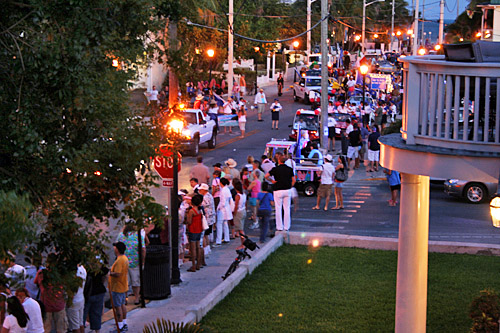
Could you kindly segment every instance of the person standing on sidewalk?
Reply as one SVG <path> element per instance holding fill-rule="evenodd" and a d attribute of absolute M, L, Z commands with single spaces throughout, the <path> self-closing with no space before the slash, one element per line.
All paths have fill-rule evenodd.
<path fill-rule="evenodd" d="M 269 190 L 270 186 L 267 182 L 262 184 L 261 192 L 258 193 L 257 200 L 257 204 L 258 208 L 257 212 L 257 216 L 259 220 L 260 230 L 260 236 L 259 241 L 264 244 L 269 228 L 270 221 L 272 210 L 272 206 L 274 206 L 274 199 L 273 194 Z"/>
<path fill-rule="evenodd" d="M 126 299 L 126 294 L 128 290 L 128 283 L 127 279 L 129 266 L 128 258 L 125 256 L 126 246 L 123 242 L 113 242 L 114 252 L 117 257 L 110 270 L 110 276 L 109 287 L 112 293 L 113 306 L 116 313 L 119 328 L 121 332 L 129 331 L 126 322 L 126 318 L 127 312 L 125 303 Z M 117 332 L 116 330 L 111 332 Z"/>
<path fill-rule="evenodd" d="M 276 205 L 275 209 L 276 213 L 276 231 L 289 231 L 291 224 L 291 213 L 290 209 L 291 203 L 291 189 L 295 184 L 296 179 L 293 173 L 293 170 L 285 164 L 287 157 L 283 155 L 278 159 L 278 165 L 269 171 L 265 176 L 267 180 L 272 182 L 273 186 L 273 193 Z M 274 178 L 271 181 L 271 176 Z"/>
<path fill-rule="evenodd" d="M 284 80 L 283 75 L 284 74 L 280 73 L 277 79 L 278 95 L 278 96 L 282 96 L 282 90 L 284 86 Z"/>
<path fill-rule="evenodd" d="M 210 178 L 210 172 L 209 168 L 205 165 L 203 163 L 203 157 L 198 155 L 197 160 L 197 164 L 191 168 L 190 174 L 189 177 L 191 178 L 195 178 L 197 179 L 199 183 L 207 183 L 208 185 Z"/>
<path fill-rule="evenodd" d="M 146 252 L 146 239 L 145 232 L 141 229 L 141 248 L 140 255 L 138 250 L 139 242 L 137 232 L 133 224 L 129 222 L 124 227 L 122 232 L 117 237 L 116 241 L 124 243 L 126 247 L 125 254 L 128 260 L 128 275 L 129 279 L 135 299 L 134 304 L 137 305 L 140 303 L 140 276 L 139 255 L 141 256 L 143 264 L 145 262 Z"/>
<path fill-rule="evenodd" d="M 335 173 L 335 169 L 331 162 L 333 159 L 332 155 L 328 154 L 324 157 L 325 162 L 322 166 L 321 183 L 317 193 L 317 201 L 316 205 L 311 209 L 316 210 L 320 210 L 320 202 L 322 197 L 325 197 L 325 202 L 324 211 L 327 211 L 331 193 L 332 191 L 334 177 Z"/>
<path fill-rule="evenodd" d="M 384 169 L 384 173 L 386 174 L 386 177 L 390 187 L 391 193 L 391 199 L 387 202 L 389 202 L 389 206 L 396 206 L 398 202 L 397 200 L 398 198 L 398 192 L 401 188 L 401 184 L 400 175 L 398 171 L 388 169 Z"/>
<path fill-rule="evenodd" d="M 233 219 L 230 202 L 232 198 L 231 192 L 229 188 L 229 180 L 226 178 L 221 178 L 220 181 L 221 188 L 220 193 L 220 199 L 219 204 L 217 208 L 217 218 L 216 231 L 217 229 L 216 238 L 216 243 L 214 247 L 220 246 L 222 242 L 222 238 L 224 233 L 224 243 L 229 243 L 230 239 L 229 234 L 229 228 L 228 221 Z"/>
<path fill-rule="evenodd" d="M 197 194 L 191 199 L 191 208 L 187 214 L 186 222 L 188 230 L 188 236 L 192 266 L 188 271 L 193 272 L 200 269 L 202 265 L 205 266 L 203 249 L 200 246 L 200 241 L 203 234 L 202 219 L 203 215 L 200 207 L 203 201 L 203 195 Z"/>
<path fill-rule="evenodd" d="M 258 121 L 263 121 L 262 117 L 262 113 L 263 113 L 267 104 L 267 101 L 266 96 L 263 89 L 260 89 L 258 93 L 255 95 L 254 105 L 257 106 L 258 112 Z"/>
<path fill-rule="evenodd" d="M 44 328 L 42 315 L 40 306 L 38 302 L 30 297 L 29 291 L 25 288 L 18 288 L 15 294 L 21 303 L 25 311 L 29 318 L 26 329 L 26 332 L 33 333 L 44 333 Z"/>
<path fill-rule="evenodd" d="M 247 91 L 246 90 L 246 85 L 245 74 L 241 74 L 240 78 L 239 79 L 240 93 L 242 98 L 246 95 Z"/>
<path fill-rule="evenodd" d="M 74 333 L 84 333 L 85 329 L 82 319 L 83 317 L 85 301 L 84 294 L 84 288 L 87 275 L 86 269 L 81 265 L 77 265 L 76 276 L 81 279 L 80 285 L 79 285 L 77 290 L 73 297 L 72 301 L 72 305 L 66 309 L 66 313 L 68 322 L 68 329 Z"/>

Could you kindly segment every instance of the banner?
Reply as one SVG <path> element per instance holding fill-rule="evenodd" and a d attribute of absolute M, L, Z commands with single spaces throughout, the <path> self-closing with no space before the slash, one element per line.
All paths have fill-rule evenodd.
<path fill-rule="evenodd" d="M 380 74 L 370 73 L 366 75 L 365 81 L 366 87 L 367 89 L 386 90 L 391 87 L 391 75 L 389 74 Z M 356 75 L 356 83 L 357 85 L 361 85 L 363 84 L 362 75 L 357 70 Z"/>
<path fill-rule="evenodd" d="M 229 115 L 218 115 L 218 123 L 219 127 L 222 127 L 226 126 L 231 127 L 238 126 L 238 117 L 236 114 L 233 114 Z"/>

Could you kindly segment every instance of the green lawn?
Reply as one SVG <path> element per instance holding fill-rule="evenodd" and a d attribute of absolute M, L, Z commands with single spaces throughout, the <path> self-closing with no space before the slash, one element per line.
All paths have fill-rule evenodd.
<path fill-rule="evenodd" d="M 323 247 L 316 250 L 302 246 L 284 245 L 239 284 L 231 294 L 208 313 L 201 323 L 219 332 L 392 332 L 394 328 L 397 252 L 367 250 L 351 248 L 333 248 Z M 428 309 L 427 332 L 467 332 L 472 324 L 468 314 L 469 304 L 481 289 L 492 288 L 500 292 L 500 258 L 494 257 L 429 253 Z"/>

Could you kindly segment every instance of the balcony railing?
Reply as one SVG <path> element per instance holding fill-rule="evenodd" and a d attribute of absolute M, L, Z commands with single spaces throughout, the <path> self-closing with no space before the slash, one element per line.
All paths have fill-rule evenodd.
<path fill-rule="evenodd" d="M 407 143 L 453 149 L 461 149 L 482 152 L 500 152 L 500 63 L 470 63 L 445 61 L 443 56 L 425 56 L 423 57 L 407 57 L 402 59 L 404 63 L 403 81 L 404 87 L 402 137 Z"/>

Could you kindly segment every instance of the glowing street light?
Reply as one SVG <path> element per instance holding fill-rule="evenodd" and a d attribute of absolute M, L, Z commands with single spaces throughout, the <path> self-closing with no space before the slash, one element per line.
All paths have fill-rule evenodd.
<path fill-rule="evenodd" d="M 366 73 L 367 75 L 369 69 L 367 65 L 361 65 L 359 69 L 362 76 L 363 82 L 362 90 L 363 96 L 363 112 L 365 109 L 365 81 Z"/>
<path fill-rule="evenodd" d="M 426 54 L 426 52 L 425 48 L 421 47 L 420 49 L 419 47 L 418 54 L 422 56 Z"/>
<path fill-rule="evenodd" d="M 500 226 L 500 196 L 498 195 L 497 195 L 491 200 L 490 205 L 490 212 L 492 219 L 493 226 L 499 228 Z"/>
<path fill-rule="evenodd" d="M 436 50 L 434 51 L 439 51 L 441 49 L 441 45 L 440 44 L 436 44 L 438 45 L 435 45 L 434 49 Z"/>
<path fill-rule="evenodd" d="M 209 61 L 210 64 L 209 69 L 209 85 L 210 85 L 212 74 L 212 68 L 213 58 L 215 54 L 215 53 L 214 49 L 211 48 L 206 51 L 207 55 L 208 56 L 210 60 Z"/>
<path fill-rule="evenodd" d="M 401 31 L 397 31 L 396 34 L 397 36 L 401 36 L 402 34 L 402 32 Z"/>
<path fill-rule="evenodd" d="M 378 34 L 374 34 L 373 38 L 374 37 L 376 39 L 380 36 Z"/>

